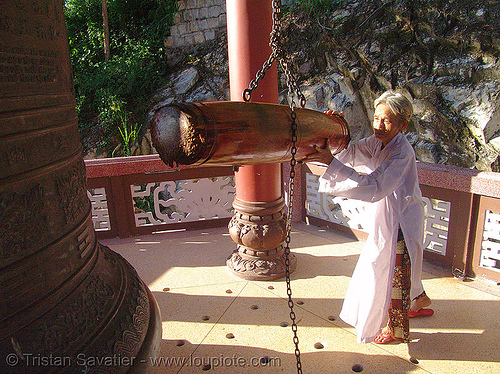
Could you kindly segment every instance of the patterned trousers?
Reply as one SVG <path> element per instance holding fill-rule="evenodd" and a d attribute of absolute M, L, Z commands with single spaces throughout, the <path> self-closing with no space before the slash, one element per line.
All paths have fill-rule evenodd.
<path fill-rule="evenodd" d="M 411 281 L 411 262 L 401 229 L 399 229 L 396 251 L 396 258 L 391 300 L 389 311 L 389 318 L 388 327 L 392 336 L 404 342 L 409 342 L 409 316 L 408 312 L 410 308 L 411 301 L 410 297 Z"/>

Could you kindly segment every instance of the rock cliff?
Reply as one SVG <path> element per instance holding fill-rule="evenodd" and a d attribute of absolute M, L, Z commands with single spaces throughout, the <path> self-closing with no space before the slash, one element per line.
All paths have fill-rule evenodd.
<path fill-rule="evenodd" d="M 500 61 L 500 2 L 487 0 L 437 1 L 340 1 L 328 7 L 328 11 L 298 10 L 284 12 L 282 45 L 294 67 L 307 101 L 306 107 L 319 110 L 332 109 L 344 112 L 355 140 L 370 134 L 373 100 L 384 91 L 391 88 L 400 89 L 413 100 L 415 114 L 407 133 L 419 160 L 485 170 L 500 171 Z M 228 78 L 226 37 L 222 32 L 215 40 L 189 49 L 171 49 L 170 59 L 177 72 L 172 75 L 171 84 L 155 96 L 156 106 L 175 101 L 228 100 Z M 282 103 L 287 101 L 285 82 L 280 82 Z"/>

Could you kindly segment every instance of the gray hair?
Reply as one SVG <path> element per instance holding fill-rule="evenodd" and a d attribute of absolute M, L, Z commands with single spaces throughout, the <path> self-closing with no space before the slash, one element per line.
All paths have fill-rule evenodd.
<path fill-rule="evenodd" d="M 385 92 L 378 98 L 374 101 L 374 105 L 375 109 L 379 104 L 385 104 L 388 106 L 392 113 L 396 115 L 400 120 L 409 122 L 413 114 L 413 107 L 411 102 L 402 94 L 392 90 L 390 90 Z"/>

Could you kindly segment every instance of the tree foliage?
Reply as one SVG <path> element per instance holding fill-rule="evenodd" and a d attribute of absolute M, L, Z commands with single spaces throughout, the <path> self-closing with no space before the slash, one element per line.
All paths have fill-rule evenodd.
<path fill-rule="evenodd" d="M 111 59 L 105 61 L 103 42 L 102 0 L 65 0 L 65 13 L 74 78 L 75 92 L 80 131 L 83 139 L 89 140 L 90 144 L 84 142 L 84 150 L 96 147 L 108 154 L 125 155 L 130 154 L 130 149 L 135 141 L 140 139 L 141 134 L 136 131 L 142 127 L 146 110 L 146 104 L 153 90 L 161 84 L 167 72 L 165 57 L 164 39 L 169 35 L 177 2 L 173 0 L 107 0 L 108 18 L 110 34 Z M 133 132 L 135 139 L 129 136 Z"/>

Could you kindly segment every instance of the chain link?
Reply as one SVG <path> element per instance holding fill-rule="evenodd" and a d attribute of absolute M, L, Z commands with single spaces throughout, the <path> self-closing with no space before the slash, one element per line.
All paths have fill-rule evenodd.
<path fill-rule="evenodd" d="M 300 356 L 299 341 L 297 331 L 298 329 L 296 321 L 296 315 L 294 311 L 294 303 L 292 297 L 290 269 L 290 249 L 292 221 L 294 189 L 295 167 L 297 163 L 295 156 L 297 152 L 297 148 L 296 144 L 297 140 L 297 129 L 296 114 L 293 107 L 291 111 L 292 127 L 292 145 L 291 152 L 292 158 L 290 162 L 290 176 L 288 190 L 288 207 L 286 228 L 285 249 L 285 260 L 286 282 L 288 300 L 288 304 L 290 311 L 290 318 L 292 322 L 293 342 L 295 346 L 294 355 L 295 353 L 296 361 L 297 373 L 302 374 L 302 365 Z"/>
<path fill-rule="evenodd" d="M 280 0 L 273 0 L 272 6 L 273 8 L 272 18 L 273 22 L 269 46 L 270 44 L 272 52 L 269 57 L 264 63 L 262 68 L 256 73 L 256 77 L 250 81 L 248 88 L 243 91 L 243 99 L 245 102 L 249 102 L 251 98 L 252 93 L 258 86 L 259 81 L 264 78 L 267 71 L 271 68 L 273 63 L 279 58 L 281 54 L 281 50 L 279 47 L 279 39 L 281 35 L 281 5 Z"/>
<path fill-rule="evenodd" d="M 305 107 L 306 100 L 298 84 L 294 73 L 287 61 L 286 56 L 281 45 L 282 35 L 281 8 L 281 0 L 273 0 L 272 5 L 273 11 L 272 16 L 273 24 L 269 44 L 272 51 L 268 59 L 263 63 L 263 67 L 257 72 L 255 78 L 250 81 L 248 88 L 243 91 L 243 100 L 246 102 L 250 102 L 252 93 L 258 86 L 259 81 L 263 79 L 267 71 L 271 68 L 275 60 L 282 66 L 288 89 L 288 94 L 290 98 L 290 106 L 292 110 L 296 107 L 294 96 L 297 96 L 299 104 L 302 108 Z"/>
<path fill-rule="evenodd" d="M 271 47 L 272 52 L 269 57 L 264 63 L 262 68 L 258 71 L 255 78 L 250 81 L 248 88 L 243 91 L 243 101 L 250 102 L 252 93 L 258 86 L 259 81 L 263 79 L 275 60 L 282 66 L 288 89 L 288 95 L 290 98 L 290 114 L 292 125 L 292 142 L 290 168 L 290 176 L 288 190 L 288 209 L 286 221 L 285 256 L 285 270 L 288 304 L 290 311 L 290 318 L 292 322 L 293 340 L 295 347 L 294 353 L 296 358 L 297 373 L 302 374 L 302 368 L 297 330 L 298 330 L 294 308 L 294 303 L 292 298 L 290 265 L 291 257 L 290 250 L 294 189 L 295 168 L 297 163 L 296 157 L 297 149 L 297 115 L 295 109 L 296 106 L 294 96 L 298 98 L 299 104 L 302 108 L 305 106 L 306 100 L 288 63 L 280 43 L 282 39 L 281 16 L 281 0 L 273 0 L 272 4 L 273 12 L 272 17 L 273 21 L 273 25 L 269 44 Z"/>

